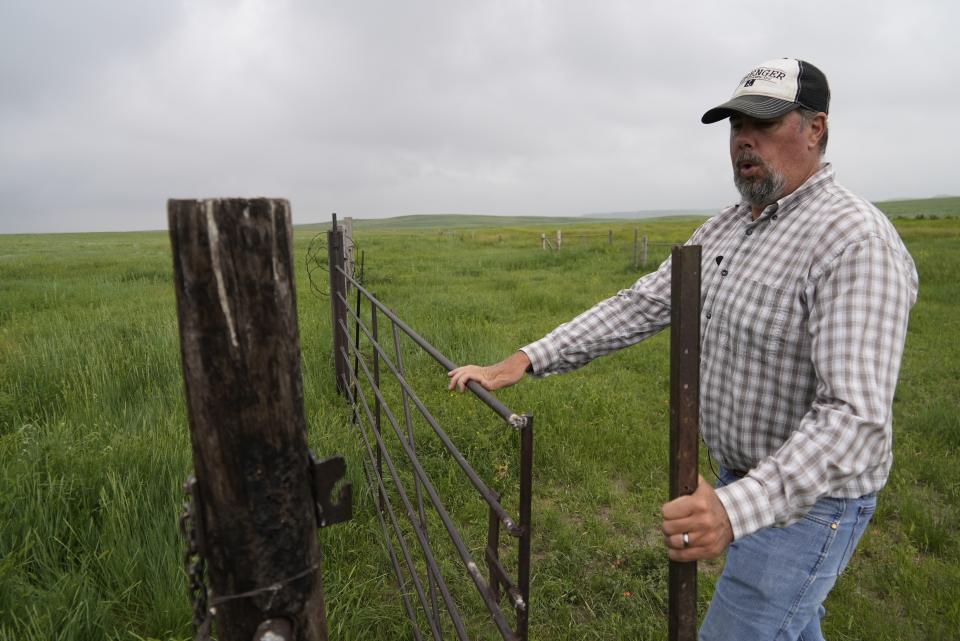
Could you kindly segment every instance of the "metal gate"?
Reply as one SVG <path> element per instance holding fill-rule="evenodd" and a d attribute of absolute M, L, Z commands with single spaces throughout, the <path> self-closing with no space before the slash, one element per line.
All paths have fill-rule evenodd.
<path fill-rule="evenodd" d="M 352 405 L 354 422 L 366 456 L 363 467 L 370 486 L 377 493 L 377 516 L 383 531 L 385 545 L 415 639 L 430 638 L 470 639 L 466 620 L 477 613 L 463 613 L 449 585 L 466 574 L 501 638 L 527 640 L 530 602 L 530 561 L 533 442 L 533 416 L 517 414 L 473 381 L 467 387 L 509 427 L 518 433 L 517 462 L 519 487 L 516 517 L 511 515 L 501 501 L 501 493 L 483 480 L 407 380 L 404 354 L 405 344 L 430 357 L 447 371 L 456 366 L 367 290 L 345 265 L 344 236 L 334 217 L 327 239 L 337 389 Z M 487 506 L 487 530 L 480 564 L 471 549 L 471 544 L 462 533 L 418 455 L 415 423 L 424 427 L 419 436 L 437 440 Z M 435 553 L 438 533 L 446 538 L 459 559 L 459 577 L 441 568 L 451 565 Z M 510 552 L 503 556 L 515 560 L 515 576 L 506 567 L 500 551 L 504 548 Z M 385 348 L 380 324 L 383 318 L 390 325 Z M 369 321 L 364 320 L 362 310 L 369 305 Z"/>

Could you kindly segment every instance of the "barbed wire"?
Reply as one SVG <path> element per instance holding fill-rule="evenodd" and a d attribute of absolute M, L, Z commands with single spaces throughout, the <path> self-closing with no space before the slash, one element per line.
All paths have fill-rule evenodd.
<path fill-rule="evenodd" d="M 327 239 L 327 232 L 323 231 L 315 235 L 309 243 L 305 260 L 305 265 L 311 290 L 320 297 L 329 297 L 329 265 Z M 359 245 L 351 238 L 344 236 L 345 253 L 351 253 L 355 258 L 358 254 Z M 362 284 L 362 276 L 353 275 Z"/>

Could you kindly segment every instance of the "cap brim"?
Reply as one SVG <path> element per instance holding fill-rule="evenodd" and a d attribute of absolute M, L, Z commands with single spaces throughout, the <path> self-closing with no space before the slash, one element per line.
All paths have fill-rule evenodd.
<path fill-rule="evenodd" d="M 735 114 L 740 114 L 763 120 L 768 120 L 777 118 L 801 106 L 796 103 L 766 96 L 744 95 L 732 99 L 725 103 L 707 111 L 701 118 L 702 123 L 707 124 L 714 123 Z"/>

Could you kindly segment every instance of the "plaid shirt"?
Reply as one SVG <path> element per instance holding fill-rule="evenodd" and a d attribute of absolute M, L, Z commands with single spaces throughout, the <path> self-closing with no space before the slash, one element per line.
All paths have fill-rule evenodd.
<path fill-rule="evenodd" d="M 820 496 L 851 498 L 874 492 L 885 485 L 892 462 L 892 402 L 903 350 L 909 311 L 916 299 L 918 280 L 913 261 L 887 216 L 835 182 L 831 165 L 825 164 L 798 189 L 766 208 L 755 222 L 746 202 L 726 209 L 699 227 L 687 243 L 702 245 L 700 432 L 713 457 L 729 469 L 750 470 L 745 478 L 717 490 L 738 539 L 767 526 L 785 526 L 801 518 Z M 655 271 L 523 349 L 530 359 L 535 377 L 559 373 L 581 367 L 594 358 L 641 341 L 670 324 L 670 258 Z"/>

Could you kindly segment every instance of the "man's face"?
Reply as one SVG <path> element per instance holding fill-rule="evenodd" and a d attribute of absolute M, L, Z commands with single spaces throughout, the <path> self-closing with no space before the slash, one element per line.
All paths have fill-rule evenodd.
<path fill-rule="evenodd" d="M 819 139 L 811 136 L 811 126 L 805 122 L 799 111 L 795 110 L 775 120 L 760 120 L 737 114 L 730 117 L 730 151 L 735 183 L 744 199 L 752 205 L 760 207 L 771 203 L 795 190 L 819 167 L 819 153 L 814 143 Z"/>

